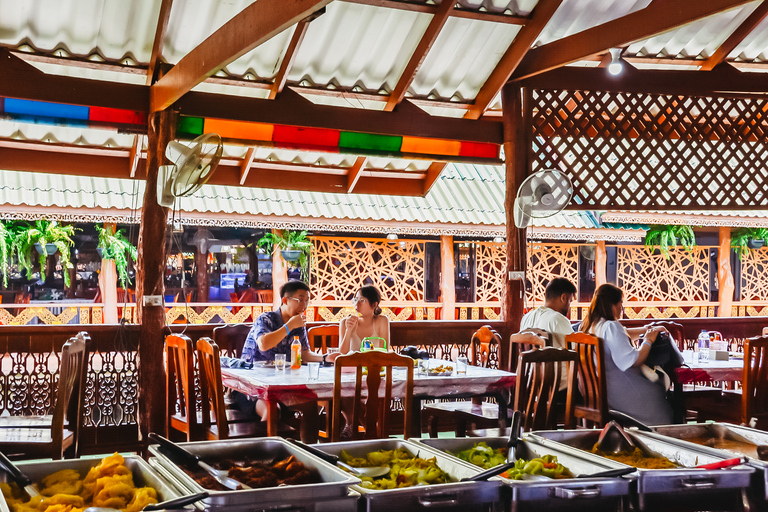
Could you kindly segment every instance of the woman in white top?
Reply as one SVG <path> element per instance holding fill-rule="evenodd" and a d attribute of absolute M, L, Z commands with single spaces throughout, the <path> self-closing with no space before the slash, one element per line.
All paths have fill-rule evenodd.
<path fill-rule="evenodd" d="M 645 377 L 641 369 L 659 332 L 667 330 L 659 326 L 627 329 L 617 321 L 623 314 L 623 292 L 615 286 L 603 283 L 596 291 L 587 315 L 581 326 L 582 331 L 594 335 L 603 340 L 607 396 L 608 408 L 617 410 L 634 417 L 647 425 L 661 425 L 673 423 L 673 409 L 666 399 L 666 390 L 662 379 L 654 383 Z M 644 339 L 637 349 L 633 344 L 643 333 Z"/>
<path fill-rule="evenodd" d="M 356 313 L 341 320 L 339 326 L 340 342 L 339 347 L 342 354 L 360 350 L 362 339 L 368 337 L 375 337 L 382 338 L 386 341 L 386 348 L 390 347 L 390 337 L 389 318 L 383 315 L 379 305 L 381 301 L 381 293 L 373 286 L 364 286 L 357 292 L 353 301 Z M 385 344 L 380 340 L 374 340 L 374 348 L 383 348 Z"/>

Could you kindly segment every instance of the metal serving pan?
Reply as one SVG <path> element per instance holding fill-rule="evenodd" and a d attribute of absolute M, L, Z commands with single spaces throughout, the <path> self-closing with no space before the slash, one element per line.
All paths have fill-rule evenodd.
<path fill-rule="evenodd" d="M 623 478 L 579 478 L 551 480 L 512 480 L 501 477 L 494 477 L 501 479 L 510 489 L 509 497 L 510 501 L 509 509 L 513 512 L 527 510 L 571 510 L 600 508 L 601 510 L 622 508 L 624 503 L 628 504 L 630 493 L 630 480 Z M 549 454 L 557 456 L 558 460 L 574 474 L 587 474 L 625 467 L 615 462 L 605 459 L 597 460 L 583 457 L 580 451 L 566 446 L 550 444 L 544 445 L 526 436 L 516 449 L 516 457 L 528 460 Z M 415 443 L 443 453 L 455 453 L 471 448 L 481 441 L 495 449 L 506 448 L 509 440 L 505 437 L 489 437 L 485 438 L 423 439 L 409 440 Z M 470 464 L 464 461 L 457 459 L 459 463 Z"/>
<path fill-rule="evenodd" d="M 627 431 L 634 443 L 647 455 L 665 457 L 684 467 L 675 469 L 638 469 L 635 492 L 638 506 L 641 510 L 652 507 L 649 501 L 655 503 L 656 498 L 663 497 L 664 503 L 671 505 L 675 500 L 679 500 L 687 506 L 697 503 L 704 505 L 711 505 L 719 500 L 728 501 L 741 499 L 749 486 L 751 477 L 755 469 L 746 465 L 741 465 L 722 470 L 695 469 L 693 466 L 721 461 L 730 458 L 725 454 L 717 455 L 689 449 L 679 443 L 660 437 L 641 436 L 635 431 Z M 589 452 L 599 438 L 600 430 L 565 430 L 563 431 L 538 431 L 530 434 L 547 447 L 556 442 L 585 451 L 587 456 L 605 459 Z"/>
<path fill-rule="evenodd" d="M 208 463 L 226 459 L 238 460 L 244 457 L 259 458 L 268 461 L 293 455 L 309 469 L 317 472 L 321 478 L 319 483 L 233 491 L 208 490 L 210 496 L 201 502 L 206 509 L 242 507 L 249 507 L 249 510 L 266 510 L 277 505 L 285 506 L 301 501 L 318 501 L 328 499 L 342 499 L 347 497 L 349 486 L 360 483 L 359 479 L 277 437 L 183 443 L 178 444 Z M 197 493 L 205 490 L 159 449 L 159 445 L 150 445 L 149 450 L 163 467 L 169 472 L 188 493 Z"/>
<path fill-rule="evenodd" d="M 755 467 L 756 471 L 753 477 L 756 493 L 760 494 L 764 500 L 768 500 L 768 462 L 759 460 L 755 453 L 757 445 L 768 445 L 768 432 L 727 423 L 700 423 L 702 424 L 669 425 L 653 427 L 654 432 L 638 432 L 649 437 L 664 436 L 674 439 L 688 449 L 721 456 L 725 453 L 728 457 L 745 456 L 749 457 L 749 465 Z M 693 438 L 708 438 L 739 443 L 743 443 L 752 447 L 748 454 L 728 448 L 727 446 L 716 448 L 689 441 Z"/>
<path fill-rule="evenodd" d="M 58 471 L 66 469 L 77 470 L 83 479 L 92 467 L 99 465 L 103 458 L 109 456 L 109 454 L 92 458 L 70 459 L 54 461 L 32 462 L 21 461 L 13 463 L 33 480 L 36 485 L 45 477 Z M 167 501 L 189 493 L 181 493 L 167 483 L 138 455 L 124 455 L 125 466 L 132 471 L 134 483 L 137 487 L 151 486 L 157 491 L 159 501 Z M 10 509 L 4 497 L 0 494 L 0 512 L 10 512 Z M 4 472 L 0 472 L 0 481 L 8 482 L 8 475 Z"/>
<path fill-rule="evenodd" d="M 479 468 L 462 462 L 451 456 L 408 441 L 396 439 L 356 441 L 314 445 L 319 449 L 338 456 L 343 449 L 351 455 L 363 457 L 370 452 L 380 450 L 392 450 L 402 448 L 414 455 L 430 458 L 434 457 L 438 466 L 456 481 L 451 483 L 383 490 L 370 490 L 357 485 L 352 487 L 362 495 L 360 511 L 374 512 L 398 510 L 398 512 L 417 511 L 426 509 L 443 510 L 453 510 L 460 509 L 464 512 L 479 510 L 489 510 L 501 500 L 501 481 L 493 480 L 482 482 L 460 482 L 461 479 L 473 476 L 481 472 Z"/>

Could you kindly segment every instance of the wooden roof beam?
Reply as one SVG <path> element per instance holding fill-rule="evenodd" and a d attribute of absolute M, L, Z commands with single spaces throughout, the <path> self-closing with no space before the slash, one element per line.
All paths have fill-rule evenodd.
<path fill-rule="evenodd" d="M 160 8 L 150 61 L 147 71 L 147 79 L 146 84 L 151 85 L 154 81 L 155 71 L 159 62 L 161 63 L 164 40 L 167 30 L 173 0 L 162 0 Z"/>
<path fill-rule="evenodd" d="M 523 25 L 529 20 L 525 16 L 511 15 L 500 13 L 484 12 L 467 9 L 454 9 L 451 16 L 459 18 L 469 19 L 499 23 L 519 25 Z M 439 7 L 433 4 L 405 2 L 394 0 L 339 0 L 345 2 L 414 12 L 435 14 Z"/>
<path fill-rule="evenodd" d="M 231 62 L 265 42 L 282 31 L 305 18 L 328 4 L 332 0 L 260 0 L 249 5 L 225 24 L 179 61 L 170 71 L 151 87 L 150 98 L 150 112 L 156 112 L 165 110 L 197 85 Z"/>
<path fill-rule="evenodd" d="M 530 22 L 521 29 L 507 50 L 478 93 L 474 103 L 468 110 L 464 117 L 471 119 L 479 119 L 512 75 L 553 15 L 561 4 L 563 0 L 540 0 L 533 10 Z"/>
<path fill-rule="evenodd" d="M 356 159 L 356 160 L 349 172 L 347 176 L 347 193 L 353 193 L 356 186 L 360 178 L 368 160 L 367 157 L 361 156 Z"/>
<path fill-rule="evenodd" d="M 144 138 L 146 136 L 139 134 L 135 135 L 133 146 L 130 151 L 129 158 L 129 162 L 130 170 L 129 175 L 131 178 L 135 178 L 139 163 L 141 159 L 142 153 L 141 155 Z"/>
<path fill-rule="evenodd" d="M 529 51 L 512 76 L 513 80 L 519 80 L 551 70 L 606 51 L 611 48 L 625 46 L 635 41 L 642 40 L 708 16 L 748 3 L 751 0 L 709 0 L 705 2 L 698 0 L 678 0 L 674 2 L 663 0 L 654 0 L 645 8 L 608 22 L 547 44 Z"/>
<path fill-rule="evenodd" d="M 242 185 L 246 182 L 250 169 L 253 164 L 253 159 L 255 152 L 255 147 L 249 147 L 246 152 L 246 154 L 243 159 L 241 165 L 240 177 L 239 184 Z"/>
<path fill-rule="evenodd" d="M 768 1 L 763 1 L 736 29 L 717 49 L 702 65 L 701 70 L 709 71 L 724 61 L 731 52 L 768 16 Z"/>
<path fill-rule="evenodd" d="M 297 25 L 287 48 L 279 69 L 269 93 L 269 99 L 274 99 L 284 89 L 286 82 L 288 73 L 295 59 L 296 53 L 304 38 L 310 22 L 302 19 Z"/>
<path fill-rule="evenodd" d="M 422 197 L 425 197 L 439 178 L 440 175 L 447 165 L 447 162 L 434 162 L 428 167 L 427 174 L 423 182 L 423 192 Z"/>
<path fill-rule="evenodd" d="M 431 21 L 418 44 L 388 100 L 384 110 L 391 111 L 401 102 L 420 67 L 438 36 L 454 9 L 454 0 L 443 0 L 435 12 Z"/>

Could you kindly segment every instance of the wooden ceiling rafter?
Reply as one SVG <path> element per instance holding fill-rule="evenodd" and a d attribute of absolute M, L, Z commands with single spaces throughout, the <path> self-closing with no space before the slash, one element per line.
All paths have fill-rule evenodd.
<path fill-rule="evenodd" d="M 361 156 L 356 159 L 356 160 L 353 166 L 351 167 L 347 176 L 347 184 L 346 193 L 353 193 L 356 186 L 358 182 L 367 163 L 367 157 Z"/>
<path fill-rule="evenodd" d="M 464 117 L 470 119 L 479 119 L 517 68 L 551 18 L 564 0 L 539 0 L 532 12 L 530 21 L 521 29 L 479 91 L 473 104 L 468 110 Z"/>
<path fill-rule="evenodd" d="M 157 65 L 161 62 L 164 40 L 167 31 L 173 0 L 162 0 L 158 17 L 158 21 L 155 33 L 150 61 L 147 70 L 147 85 L 152 85 L 155 72 Z"/>
<path fill-rule="evenodd" d="M 529 20 L 525 16 L 479 11 L 462 8 L 453 9 L 453 17 L 498 23 L 519 25 L 523 25 Z M 405 2 L 394 0 L 339 0 L 344 2 L 407 11 L 434 14 L 440 6 L 433 4 Z"/>
<path fill-rule="evenodd" d="M 260 0 L 246 7 L 186 55 L 166 74 L 151 87 L 150 98 L 150 112 L 156 112 L 165 110 L 197 85 L 231 62 L 327 5 L 331 0 Z"/>
<path fill-rule="evenodd" d="M 249 147 L 247 150 L 245 155 L 242 160 L 240 167 L 241 168 L 239 184 L 242 185 L 246 182 L 250 169 L 253 163 L 253 159 L 256 149 L 255 147 Z"/>
<path fill-rule="evenodd" d="M 529 51 L 512 76 L 512 80 L 521 80 L 593 56 L 601 54 L 611 48 L 625 46 L 633 42 L 649 38 L 655 35 L 747 3 L 751 0 L 709 0 L 705 2 L 698 0 L 680 0 L 673 2 L 654 0 L 646 7 L 616 19 L 538 47 Z"/>
<path fill-rule="evenodd" d="M 421 65 L 432 47 L 438 36 L 454 9 L 454 4 L 453 0 L 443 0 L 435 12 L 429 24 L 407 64 L 387 102 L 384 109 L 386 111 L 391 111 L 401 102 L 414 79 Z"/>
<path fill-rule="evenodd" d="M 447 165 L 447 162 L 433 162 L 429 167 L 427 171 L 425 179 L 424 178 L 423 192 L 422 196 L 426 196 L 439 178 L 440 175 Z"/>
<path fill-rule="evenodd" d="M 145 135 L 137 134 L 134 138 L 134 142 L 129 154 L 129 164 L 130 168 L 129 177 L 131 178 L 135 178 L 139 163 L 142 157 L 142 149 Z"/>
<path fill-rule="evenodd" d="M 308 20 L 302 20 L 297 25 L 284 55 L 278 71 L 275 77 L 274 82 L 270 90 L 268 99 L 275 99 L 280 92 L 282 91 L 286 84 L 288 73 L 295 59 L 297 51 L 301 44 L 306 34 L 309 24 Z"/>
<path fill-rule="evenodd" d="M 768 1 L 763 1 L 733 32 L 702 65 L 701 70 L 708 71 L 725 61 L 728 55 L 768 16 Z"/>

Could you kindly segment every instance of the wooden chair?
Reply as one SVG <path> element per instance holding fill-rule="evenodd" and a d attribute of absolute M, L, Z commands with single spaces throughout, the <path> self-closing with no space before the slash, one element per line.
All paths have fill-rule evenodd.
<path fill-rule="evenodd" d="M 506 423 L 506 418 L 500 418 L 498 403 L 484 402 L 482 397 L 474 397 L 469 401 L 450 401 L 430 403 L 424 406 L 424 413 L 428 420 L 428 431 L 431 438 L 436 438 L 438 435 L 440 423 L 448 423 L 454 426 L 456 437 L 465 437 L 469 429 L 484 429 L 496 427 L 503 428 Z M 469 357 L 470 363 L 475 366 L 488 366 L 491 351 L 490 346 L 495 342 L 500 348 L 501 342 L 501 335 L 488 326 L 484 326 L 490 331 L 491 336 L 490 340 L 486 340 L 479 329 L 473 333 L 470 343 Z"/>
<path fill-rule="evenodd" d="M 370 352 L 352 353 L 340 356 L 335 361 L 335 375 L 333 395 L 332 442 L 339 442 L 344 423 L 341 414 L 343 368 L 356 367 L 355 392 L 352 408 L 353 439 L 379 439 L 389 437 L 390 428 L 389 421 L 391 410 L 393 368 L 405 368 L 407 373 L 405 395 L 401 398 L 404 410 L 404 437 L 408 438 L 411 430 L 413 390 L 413 359 L 390 352 L 368 351 Z M 356 426 L 361 423 L 361 402 L 363 391 L 363 374 L 364 368 L 367 372 L 365 379 L 366 392 L 364 432 L 360 432 Z M 383 398 L 378 395 L 382 378 L 380 371 L 385 369 L 385 386 Z"/>
<path fill-rule="evenodd" d="M 744 371 L 742 381 L 742 408 L 741 419 L 744 424 L 751 425 L 752 419 L 756 420 L 755 427 L 764 430 L 768 427 L 768 336 L 750 338 L 746 340 L 744 350 Z"/>
<path fill-rule="evenodd" d="M 252 328 L 252 324 L 230 324 L 219 327 L 213 329 L 213 338 L 221 350 L 226 351 L 226 355 L 230 357 L 241 357 L 244 344 L 248 334 Z"/>
<path fill-rule="evenodd" d="M 565 335 L 565 342 L 569 348 L 576 351 L 578 355 L 578 382 L 584 405 L 576 405 L 574 409 L 574 416 L 583 420 L 586 426 L 594 425 L 601 427 L 611 419 L 608 410 L 604 358 L 603 341 L 594 336 L 582 332 Z"/>
<path fill-rule="evenodd" d="M 90 339 L 87 333 L 81 332 L 67 341 L 62 347 L 59 379 L 52 416 L 12 417 L 3 422 L 0 432 L 0 451 L 10 456 L 19 455 L 26 459 L 35 458 L 50 458 L 58 460 L 64 457 L 65 451 L 71 447 L 72 456 L 79 457 L 79 436 L 82 419 L 82 399 L 84 392 L 86 369 L 87 345 Z"/>
<path fill-rule="evenodd" d="M 685 333 L 684 326 L 678 323 L 671 321 L 664 320 L 662 321 L 655 321 L 649 325 L 665 327 L 677 344 L 679 350 L 683 351 L 687 349 L 693 349 L 692 345 L 690 348 L 686 347 Z"/>
<path fill-rule="evenodd" d="M 201 419 L 196 412 L 196 395 L 194 381 L 195 371 L 193 342 L 190 338 L 182 334 L 172 334 L 165 337 L 166 379 L 166 396 L 167 412 L 166 425 L 169 436 L 173 429 L 185 435 L 187 441 L 198 441 L 203 439 L 201 423 Z"/>
<path fill-rule="evenodd" d="M 330 347 L 338 347 L 340 339 L 339 328 L 338 324 L 332 324 L 330 325 L 315 326 L 307 329 L 307 334 L 309 345 L 312 350 L 320 349 L 322 353 L 326 353 L 329 346 Z"/>
<path fill-rule="evenodd" d="M 565 428 L 574 428 L 573 406 L 573 393 L 576 383 L 578 354 L 574 351 L 561 348 L 547 347 L 523 352 L 518 359 L 517 374 L 518 378 L 515 393 L 514 408 L 521 412 L 523 430 L 549 430 L 557 428 L 558 412 L 556 405 L 556 396 L 562 376 L 563 363 L 567 363 L 567 394 L 564 421 Z"/>

